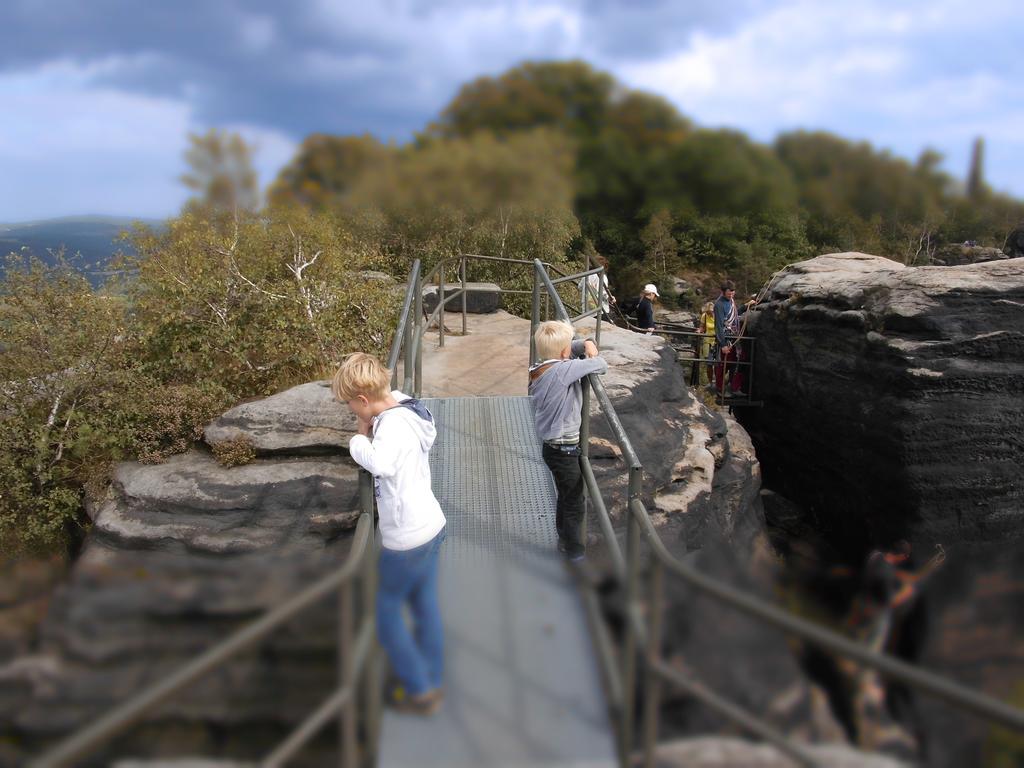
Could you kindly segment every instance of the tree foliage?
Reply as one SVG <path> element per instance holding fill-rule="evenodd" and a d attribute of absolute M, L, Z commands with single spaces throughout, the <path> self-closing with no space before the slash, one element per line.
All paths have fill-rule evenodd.
<path fill-rule="evenodd" d="M 376 171 L 390 162 L 398 152 L 397 147 L 383 144 L 371 136 L 332 136 L 314 133 L 303 141 L 294 159 L 281 172 L 270 188 L 268 196 L 272 206 L 298 203 L 320 210 L 327 210 L 346 197 L 365 171 Z"/>
<path fill-rule="evenodd" d="M 439 259 L 469 252 L 509 258 L 563 261 L 568 246 L 579 230 L 572 208 L 571 153 L 565 140 L 554 132 L 538 130 L 500 139 L 484 131 L 463 139 L 433 139 L 403 150 L 392 162 L 365 176 L 338 205 L 344 218 L 362 229 L 363 239 L 382 244 L 401 264 L 420 257 L 428 266 Z"/>
<path fill-rule="evenodd" d="M 239 134 L 212 129 L 204 134 L 188 134 L 189 146 L 185 153 L 185 160 L 189 170 L 180 180 L 196 194 L 189 203 L 194 207 L 204 207 L 220 213 L 233 213 L 237 211 L 254 211 L 259 205 L 259 191 L 258 178 L 253 163 L 254 149 Z"/>
<path fill-rule="evenodd" d="M 379 264 L 379 252 L 358 246 L 333 216 L 304 209 L 281 207 L 261 214 L 241 214 L 235 219 L 191 209 L 158 230 L 140 226 L 127 236 L 138 254 L 124 260 L 130 279 L 117 290 L 93 291 L 86 279 L 62 264 L 52 268 L 35 259 L 12 257 L 0 287 L 0 369 L 5 372 L 0 387 L 0 542 L 7 551 L 59 549 L 84 521 L 81 504 L 86 493 L 101 493 L 113 462 L 130 457 L 152 462 L 189 448 L 212 417 L 238 399 L 267 393 L 325 375 L 347 353 L 358 349 L 382 353 L 389 344 L 399 297 L 388 282 L 364 271 Z"/>
<path fill-rule="evenodd" d="M 32 258 L 11 257 L 0 293 L 0 324 L 6 341 L 0 348 L 0 365 L 5 379 L 0 386 L 0 541 L 6 551 L 50 549 L 64 545 L 82 522 L 81 501 L 87 488 L 97 493 L 105 483 L 110 462 L 129 457 L 157 460 L 188 445 L 226 398 L 216 380 L 167 387 L 138 366 L 139 346 L 122 297 L 95 292 L 84 278 L 59 261 L 54 267 Z"/>
<path fill-rule="evenodd" d="M 376 254 L 357 245 L 333 216 L 299 207 L 278 208 L 267 215 L 240 216 L 229 226 L 188 212 L 159 231 L 141 227 L 130 236 L 137 256 L 128 261 L 138 274 L 130 290 L 134 319 L 140 332 L 141 364 L 157 371 L 167 382 L 185 382 L 213 378 L 230 393 L 244 396 L 269 393 L 328 369 L 355 348 L 381 353 L 389 342 L 394 302 L 376 279 L 363 273 L 377 264 Z"/>

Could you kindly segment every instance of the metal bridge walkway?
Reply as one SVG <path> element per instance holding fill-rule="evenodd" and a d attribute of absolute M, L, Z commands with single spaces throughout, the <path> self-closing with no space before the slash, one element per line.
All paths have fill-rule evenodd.
<path fill-rule="evenodd" d="M 535 433 L 532 406 L 528 397 L 425 399 L 437 422 L 438 436 L 430 458 L 434 490 L 448 519 L 447 538 L 441 554 L 440 596 L 446 631 L 445 705 L 439 714 L 427 719 L 387 711 L 383 718 L 378 765 L 382 768 L 521 766 L 615 766 L 616 752 L 598 666 L 580 597 L 556 547 L 554 491 Z"/>

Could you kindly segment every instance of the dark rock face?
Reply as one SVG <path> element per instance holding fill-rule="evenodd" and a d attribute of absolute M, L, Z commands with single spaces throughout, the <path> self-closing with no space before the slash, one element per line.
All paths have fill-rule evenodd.
<path fill-rule="evenodd" d="M 927 628 L 919 658 L 922 666 L 1020 707 L 1024 707 L 1024 541 L 1018 539 L 1001 546 L 984 545 L 962 549 L 938 571 L 925 593 L 923 610 Z M 1024 760 L 1024 740 L 932 699 L 920 697 L 913 700 L 913 712 L 923 732 L 926 764 L 948 768 L 970 765 L 1020 765 Z"/>
<path fill-rule="evenodd" d="M 1020 258 L 1024 257 L 1024 227 L 1016 227 L 1008 236 L 1003 249 L 1009 258 Z"/>
<path fill-rule="evenodd" d="M 867 544 L 903 537 L 927 544 L 993 540 L 1020 535 L 1024 411 L 1024 262 L 1016 259 L 955 267 L 909 267 L 882 258 L 858 254 L 836 254 L 802 262 L 776 281 L 750 321 L 750 333 L 756 337 L 754 394 L 765 402 L 764 409 L 744 411 L 743 418 L 773 485 L 826 521 L 826 525 L 861 552 Z"/>
<path fill-rule="evenodd" d="M 946 561 L 922 584 L 913 611 L 899 619 L 887 650 L 1000 698 L 1022 695 L 1013 685 L 1022 678 L 1024 594 L 1022 519 L 1024 440 L 1024 260 L 1002 260 L 951 267 L 909 267 L 865 254 L 835 254 L 800 263 L 776 280 L 749 323 L 755 338 L 756 394 L 765 408 L 742 412 L 771 486 L 809 510 L 821 536 L 851 562 L 861 561 L 868 549 L 904 538 L 913 543 L 915 571 L 942 545 Z M 889 685 L 890 704 L 904 726 L 914 731 L 928 765 L 980 765 L 993 736 L 989 726 L 955 709 Z"/>

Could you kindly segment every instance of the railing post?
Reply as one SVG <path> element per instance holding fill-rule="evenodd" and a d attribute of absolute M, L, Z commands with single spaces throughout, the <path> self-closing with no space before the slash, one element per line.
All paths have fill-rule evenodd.
<path fill-rule="evenodd" d="M 585 313 L 588 309 L 589 295 L 589 280 L 587 275 L 581 279 L 580 286 L 580 308 L 581 313 Z M 584 272 L 591 270 L 591 260 L 589 252 L 584 253 Z"/>
<path fill-rule="evenodd" d="M 756 339 L 752 337 L 748 339 L 748 353 L 747 368 L 748 374 L 745 383 L 745 389 L 748 395 L 748 399 L 753 398 L 754 370 L 755 351 L 754 344 Z"/>
<path fill-rule="evenodd" d="M 405 326 L 404 349 L 404 360 L 403 371 L 404 377 L 402 391 L 408 394 L 412 388 L 415 372 L 414 349 L 414 340 L 415 324 L 407 319 Z"/>
<path fill-rule="evenodd" d="M 464 337 L 467 335 L 467 280 L 466 276 L 467 264 L 467 259 L 463 255 L 461 262 L 461 284 L 462 294 L 461 298 L 462 314 L 462 333 Z"/>
<path fill-rule="evenodd" d="M 581 381 L 582 389 L 582 399 L 580 433 L 580 449 L 583 457 L 589 457 L 590 420 L 591 389 L 588 375 Z M 581 526 L 581 540 L 585 546 L 587 539 L 588 520 L 590 508 L 590 494 L 584 482 L 584 513 Z"/>
<path fill-rule="evenodd" d="M 624 601 L 625 621 L 625 631 L 622 666 L 623 672 L 623 704 L 620 752 L 620 759 L 623 766 L 628 765 L 632 749 L 634 733 L 636 688 L 636 658 L 637 636 L 633 621 L 638 598 L 640 555 L 640 535 L 639 524 L 632 510 L 630 502 L 640 497 L 642 486 L 642 467 L 638 465 L 630 466 L 628 498 L 626 508 L 627 521 L 626 542 L 626 577 Z"/>
<path fill-rule="evenodd" d="M 598 274 L 597 311 L 595 325 L 595 342 L 600 348 L 601 330 L 601 326 L 603 310 L 604 294 L 604 272 Z M 584 306 L 584 311 L 586 310 L 586 306 Z"/>
<path fill-rule="evenodd" d="M 654 669 L 654 664 L 660 659 L 662 630 L 664 618 L 664 567 L 658 558 L 654 556 L 649 597 L 649 620 L 645 672 L 645 697 L 643 713 L 643 768 L 653 768 L 656 743 L 658 734 L 661 678 Z"/>
<path fill-rule="evenodd" d="M 540 320 L 540 278 L 538 273 L 541 267 L 535 264 L 533 271 L 533 292 L 531 310 L 530 353 L 530 364 L 531 366 L 537 362 L 536 342 L 535 336 Z"/>
<path fill-rule="evenodd" d="M 339 688 L 344 689 L 354 685 L 353 599 L 353 583 L 350 578 L 340 587 L 339 610 L 339 640 L 338 644 Z M 339 714 L 339 767 L 344 768 L 357 768 L 357 744 L 356 711 L 353 701 L 349 699 L 342 708 Z"/>
<path fill-rule="evenodd" d="M 445 312 L 445 307 L 444 296 L 445 286 L 444 261 L 442 260 L 439 266 L 438 277 L 438 298 L 440 307 L 438 316 L 439 334 L 439 347 L 444 348 Z"/>
<path fill-rule="evenodd" d="M 414 364 L 415 368 L 413 394 L 418 399 L 422 393 L 422 365 L 424 332 L 423 323 L 422 280 L 422 270 L 417 270 L 416 283 L 414 335 L 415 347 L 416 347 Z"/>
<path fill-rule="evenodd" d="M 381 690 L 381 657 L 380 650 L 374 637 L 363 674 L 364 688 L 363 704 L 364 710 L 364 731 L 365 747 L 363 764 L 368 768 L 376 763 L 382 701 Z M 372 529 L 369 544 L 365 557 L 362 584 L 363 589 L 362 600 L 363 621 L 368 623 L 376 633 L 377 552 L 376 535 Z M 360 495 L 361 511 L 369 514 L 371 522 L 374 515 L 373 477 L 364 470 L 360 470 Z"/>

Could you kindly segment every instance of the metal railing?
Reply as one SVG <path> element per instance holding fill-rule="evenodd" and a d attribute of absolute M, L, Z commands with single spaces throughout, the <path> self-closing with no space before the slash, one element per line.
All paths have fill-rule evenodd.
<path fill-rule="evenodd" d="M 675 684 L 697 700 L 743 728 L 769 742 L 802 765 L 822 765 L 806 746 L 788 737 L 754 714 L 732 703 L 668 662 L 661 649 L 665 607 L 665 574 L 685 582 L 723 604 L 835 654 L 845 656 L 862 665 L 994 723 L 1024 732 L 1024 712 L 992 697 L 872 649 L 845 636 L 793 614 L 754 595 L 707 576 L 674 557 L 664 545 L 641 500 L 643 467 L 598 375 L 589 374 L 583 394 L 581 430 L 581 464 L 590 502 L 607 544 L 613 574 L 623 592 L 625 610 L 624 635 L 619 656 L 615 658 L 610 633 L 601 620 L 598 599 L 591 590 L 584 599 L 595 632 L 609 694 L 609 704 L 617 726 L 621 767 L 632 765 L 631 754 L 639 731 L 644 767 L 653 766 L 660 716 L 661 684 Z M 621 549 L 589 459 L 591 391 L 596 398 L 628 466 L 625 555 Z M 559 319 L 572 324 L 582 318 L 568 315 L 542 262 L 534 262 L 538 283 L 545 289 Z M 645 693 L 639 730 L 635 718 L 638 658 L 643 668 Z M 648 562 L 646 595 L 641 592 L 641 567 Z M 535 294 L 531 337 L 539 321 L 538 298 Z M 646 541 L 650 556 L 642 557 L 641 540 Z M 536 362 L 535 350 L 531 347 L 531 363 Z"/>

